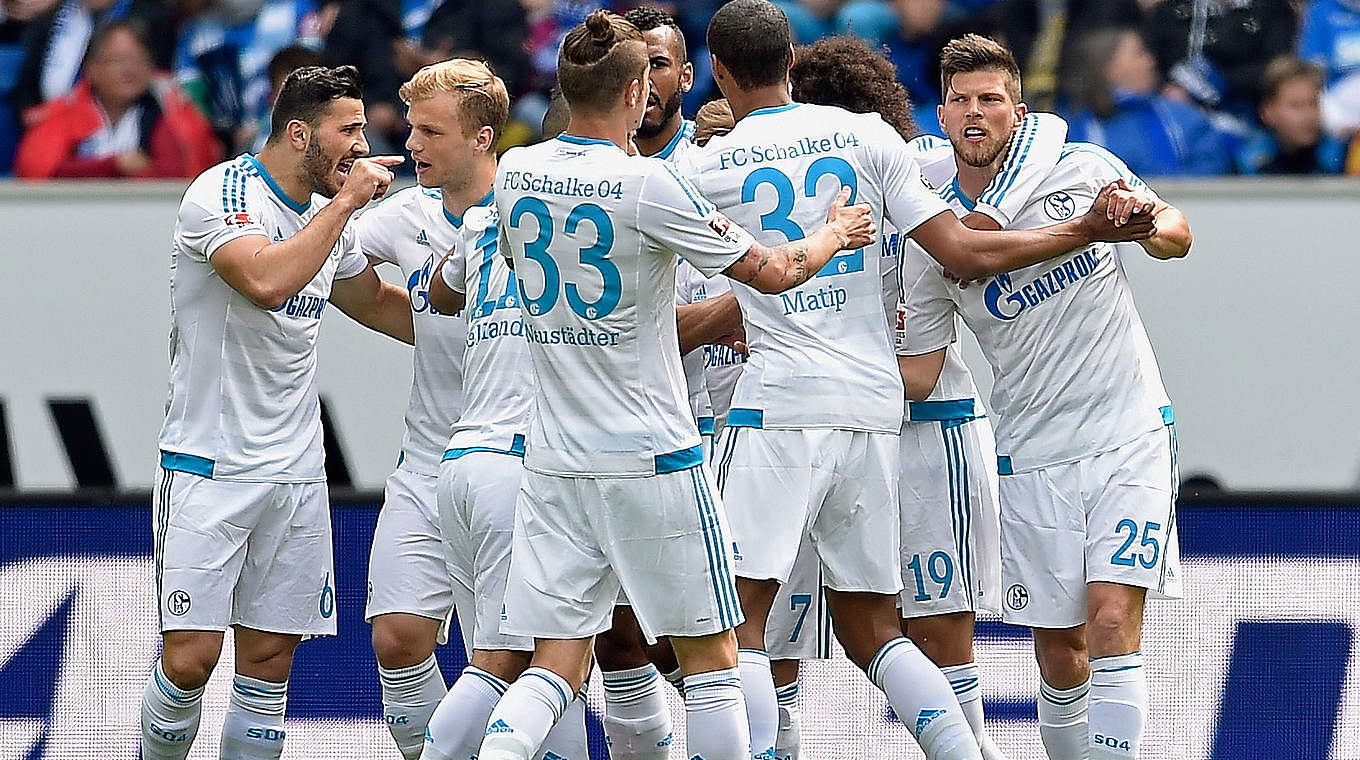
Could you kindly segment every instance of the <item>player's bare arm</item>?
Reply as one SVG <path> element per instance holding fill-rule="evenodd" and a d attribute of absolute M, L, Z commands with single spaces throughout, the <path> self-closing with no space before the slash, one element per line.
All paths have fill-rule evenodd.
<path fill-rule="evenodd" d="M 355 277 L 335 280 L 330 299 L 344 313 L 362 325 L 408 344 L 414 344 L 414 334 L 409 295 L 405 289 L 380 279 L 373 267 L 369 266 Z"/>
<path fill-rule="evenodd" d="M 742 329 L 742 314 L 734 294 L 729 291 L 720 296 L 690 304 L 677 305 L 677 325 L 681 355 L 685 354 L 704 345 L 720 342 L 724 337 Z"/>
<path fill-rule="evenodd" d="M 936 214 L 909 234 L 948 271 L 963 280 L 973 280 L 1022 268 L 1094 242 L 1119 242 L 1140 241 L 1154 235 L 1157 227 L 1147 205 L 1121 225 L 1106 216 L 1112 198 L 1117 201 L 1128 194 L 1113 184 L 1103 188 L 1088 212 L 1079 218 L 1040 229 L 1028 230 L 980 231 L 968 228 L 951 213 Z"/>
<path fill-rule="evenodd" d="M 755 243 L 750 250 L 725 270 L 724 274 L 747 284 L 764 293 L 775 294 L 796 287 L 812 277 L 839 251 L 864 247 L 876 239 L 877 229 L 865 204 L 846 206 L 850 191 L 844 187 L 831 207 L 826 224 L 804 239 L 770 247 Z"/>
<path fill-rule="evenodd" d="M 924 401 L 933 393 L 945 362 L 947 347 L 929 353 L 915 356 L 897 356 L 898 364 L 904 384 L 906 397 L 913 401 Z"/>
<path fill-rule="evenodd" d="M 339 193 L 296 234 L 283 241 L 272 242 L 265 236 L 247 236 L 230 241 L 217 250 L 210 260 L 214 268 L 227 284 L 257 305 L 266 309 L 276 308 L 298 292 L 317 275 L 352 215 L 370 201 L 383 195 L 394 177 L 388 167 L 398 165 L 403 159 L 394 155 L 356 159 Z"/>
<path fill-rule="evenodd" d="M 459 313 L 465 306 L 466 296 L 450 287 L 445 280 L 441 271 L 453 253 L 452 251 L 441 259 L 431 276 L 428 297 L 431 305 L 441 313 L 453 315 Z"/>

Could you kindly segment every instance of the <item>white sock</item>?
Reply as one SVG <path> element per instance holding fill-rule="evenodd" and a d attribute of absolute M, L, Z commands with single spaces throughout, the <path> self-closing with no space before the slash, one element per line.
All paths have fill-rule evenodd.
<path fill-rule="evenodd" d="M 482 669 L 469 665 L 454 682 L 429 718 L 424 738 L 423 760 L 451 760 L 455 758 L 465 759 L 476 755 L 485 735 L 490 714 L 509 686 L 507 682 Z"/>
<path fill-rule="evenodd" d="M 1088 696 L 1091 686 L 1090 681 L 1068 689 L 1058 689 L 1041 680 L 1037 709 L 1040 735 L 1043 745 L 1050 760 L 1085 760 L 1089 757 Z"/>
<path fill-rule="evenodd" d="M 691 760 L 748 760 L 751 755 L 746 708 L 743 696 L 743 681 L 737 669 L 730 669 L 687 675 L 684 682 L 687 723 L 687 753 Z"/>
<path fill-rule="evenodd" d="M 278 760 L 282 752 L 285 733 L 283 727 L 287 696 L 287 682 L 272 682 L 237 674 L 233 678 L 233 685 L 223 726 L 220 752 L 221 760 Z"/>
<path fill-rule="evenodd" d="M 1139 757 L 1139 748 L 1146 718 L 1148 699 L 1147 681 L 1140 651 L 1134 653 L 1090 659 L 1091 679 L 1089 705 L 1090 760 L 1128 760 Z"/>
<path fill-rule="evenodd" d="M 966 664 L 945 667 L 941 668 L 956 696 L 966 719 L 979 745 L 984 760 L 1006 760 L 990 738 L 985 729 L 983 704 L 977 665 L 974 661 Z"/>
<path fill-rule="evenodd" d="M 482 743 L 476 755 L 480 760 L 529 760 L 535 756 L 550 731 L 565 712 L 569 703 L 568 695 L 573 693 L 569 683 L 557 674 L 541 667 L 529 667 L 508 688 L 491 713 Z"/>
<path fill-rule="evenodd" d="M 672 671 L 663 674 L 663 676 L 682 696 L 684 689 L 684 676 L 681 669 L 678 667 Z"/>
<path fill-rule="evenodd" d="M 602 722 L 613 760 L 666 760 L 673 736 L 669 709 L 662 691 L 662 677 L 652 664 L 641 667 L 603 673 L 605 711 Z"/>
<path fill-rule="evenodd" d="M 742 690 L 746 703 L 752 757 L 756 760 L 773 760 L 779 725 L 779 713 L 768 653 L 762 650 L 740 649 L 738 653 L 738 664 Z"/>
<path fill-rule="evenodd" d="M 588 742 L 585 723 L 587 698 L 584 688 L 571 703 L 544 740 L 539 760 L 589 760 Z"/>
<path fill-rule="evenodd" d="M 870 680 L 884 692 L 897 715 L 912 732 L 928 760 L 981 760 L 980 750 L 948 681 L 936 666 L 909 639 L 898 637 L 885 644 L 872 658 L 867 669 Z"/>
<path fill-rule="evenodd" d="M 801 736 L 798 702 L 798 679 L 783 686 L 776 686 L 775 690 L 779 714 L 778 732 L 775 747 L 775 752 L 778 760 L 798 760 L 800 754 Z"/>
<path fill-rule="evenodd" d="M 143 693 L 141 712 L 141 728 L 142 732 L 141 755 L 146 760 L 185 760 L 198 731 L 201 713 L 201 700 L 204 688 L 182 689 L 175 686 L 165 675 L 159 658 L 154 666 Z"/>
<path fill-rule="evenodd" d="M 425 661 L 412 666 L 390 669 L 379 667 L 378 671 L 382 694 L 384 718 L 401 754 L 405 760 L 418 760 L 422 751 L 426 729 L 432 714 L 447 690 L 435 657 L 432 653 Z"/>

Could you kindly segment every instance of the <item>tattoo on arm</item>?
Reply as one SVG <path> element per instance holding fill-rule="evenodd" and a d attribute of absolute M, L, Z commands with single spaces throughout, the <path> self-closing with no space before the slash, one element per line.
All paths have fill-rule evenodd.
<path fill-rule="evenodd" d="M 749 284 L 760 278 L 765 268 L 777 262 L 782 262 L 785 268 L 786 278 L 791 278 L 792 282 L 782 283 L 786 287 L 793 287 L 807 280 L 807 263 L 809 251 L 808 243 L 804 240 L 785 243 L 773 247 L 755 246 L 745 254 L 742 260 L 754 266 L 748 277 L 738 278 Z"/>

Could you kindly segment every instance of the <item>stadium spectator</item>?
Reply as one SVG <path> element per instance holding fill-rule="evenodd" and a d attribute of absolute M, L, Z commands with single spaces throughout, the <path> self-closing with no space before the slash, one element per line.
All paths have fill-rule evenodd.
<path fill-rule="evenodd" d="M 1237 170 L 1243 174 L 1331 174 L 1341 172 L 1345 156 L 1345 143 L 1323 132 L 1320 102 L 1324 76 L 1322 70 L 1314 65 L 1292 57 L 1280 57 L 1270 63 L 1265 72 L 1261 88 L 1263 97 L 1257 112 L 1264 128 L 1257 131 L 1237 153 Z"/>
<path fill-rule="evenodd" d="M 23 41 L 24 52 L 13 97 L 15 109 L 20 115 L 27 109 L 70 92 L 78 77 L 94 29 L 101 24 L 129 18 L 139 19 L 148 26 L 153 61 L 160 69 L 168 66 L 173 35 L 170 17 L 165 3 L 148 0 L 61 0 L 49 10 L 36 18 L 24 30 Z"/>
<path fill-rule="evenodd" d="M 50 10 L 57 0 L 0 0 L 0 176 L 8 175 L 11 170 L 15 148 L 20 135 L 18 113 L 13 101 L 13 97 L 24 58 L 24 33 L 34 20 Z"/>
<path fill-rule="evenodd" d="M 1360 72 L 1360 3 L 1356 0 L 1310 0 L 1302 16 L 1297 53 L 1299 57 L 1322 67 L 1328 87 L 1351 74 Z"/>
<path fill-rule="evenodd" d="M 1348 139 L 1360 129 L 1360 3 L 1356 0 L 1314 0 L 1308 5 L 1302 22 L 1298 47 L 1299 57 L 1321 66 L 1325 73 L 1326 83 L 1322 103 L 1323 122 L 1326 130 L 1341 139 Z"/>
<path fill-rule="evenodd" d="M 774 0 L 785 14 L 789 21 L 795 44 L 808 44 L 835 32 L 835 18 L 845 0 Z"/>
<path fill-rule="evenodd" d="M 923 131 L 939 135 L 939 128 L 935 110 L 940 101 L 938 66 L 939 52 L 951 35 L 945 23 L 949 4 L 944 0 L 890 0 L 886 5 L 892 10 L 892 24 L 885 23 L 870 3 L 852 3 L 846 7 L 840 17 L 840 31 L 860 37 L 873 46 L 883 46 L 887 57 L 896 67 L 899 79 L 907 90 L 916 120 Z"/>
<path fill-rule="evenodd" d="M 207 0 L 206 7 L 184 22 L 177 41 L 173 64 L 174 75 L 186 92 L 197 101 L 223 143 L 235 145 L 238 127 L 257 121 L 270 107 L 271 84 L 267 72 L 268 63 L 277 51 L 294 43 L 320 51 L 321 42 L 334 19 L 335 5 L 320 5 L 316 0 Z"/>
<path fill-rule="evenodd" d="M 1165 95 L 1186 102 L 1192 101 L 1206 108 L 1229 111 L 1248 118 L 1259 97 L 1262 77 L 1268 61 L 1292 51 L 1297 23 L 1293 0 L 1161 0 L 1150 9 L 1144 31 L 1149 46 L 1159 63 L 1161 75 L 1167 82 Z"/>
<path fill-rule="evenodd" d="M 1069 139 L 1090 141 L 1108 148 L 1124 159 L 1131 171 L 1139 175 L 1215 175 L 1230 172 L 1231 156 L 1225 138 L 1196 107 L 1159 95 L 1159 79 L 1156 63 L 1139 33 L 1132 28 L 1110 28 L 1090 32 L 1075 41 L 1062 80 L 1068 99 Z"/>
<path fill-rule="evenodd" d="M 26 178 L 76 177 L 192 177 L 221 159 L 221 150 L 209 125 L 190 101 L 179 95 L 169 77 L 155 72 L 144 27 L 135 21 L 114 21 L 96 29 L 90 41 L 83 77 L 72 92 L 39 107 L 21 142 L 16 159 L 16 175 Z"/>

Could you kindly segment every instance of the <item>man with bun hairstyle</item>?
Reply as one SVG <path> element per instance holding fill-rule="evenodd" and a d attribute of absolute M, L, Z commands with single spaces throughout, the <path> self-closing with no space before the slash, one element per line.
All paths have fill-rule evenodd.
<path fill-rule="evenodd" d="M 675 319 L 675 272 L 678 253 L 706 274 L 721 272 L 770 293 L 800 285 L 839 251 L 869 244 L 876 233 L 863 208 L 844 206 L 844 193 L 823 212 L 828 222 L 800 241 L 766 248 L 716 210 L 666 163 L 627 154 L 628 138 L 642 120 L 649 88 L 647 48 L 635 26 L 608 12 L 596 11 L 566 35 L 559 57 L 559 81 L 572 111 L 566 132 L 552 140 L 506 153 L 496 174 L 495 199 L 501 222 L 502 252 L 513 257 L 527 339 L 539 383 L 526 441 L 525 473 L 517 508 L 503 632 L 536 637 L 534 660 L 495 706 L 478 757 L 482 760 L 529 760 L 589 674 L 592 637 L 607 629 L 620 588 L 626 595 L 647 638 L 669 636 L 684 675 L 688 756 L 714 760 L 743 760 L 750 750 L 732 630 L 740 620 L 732 572 L 732 549 L 721 502 L 715 495 L 683 384 Z"/>

